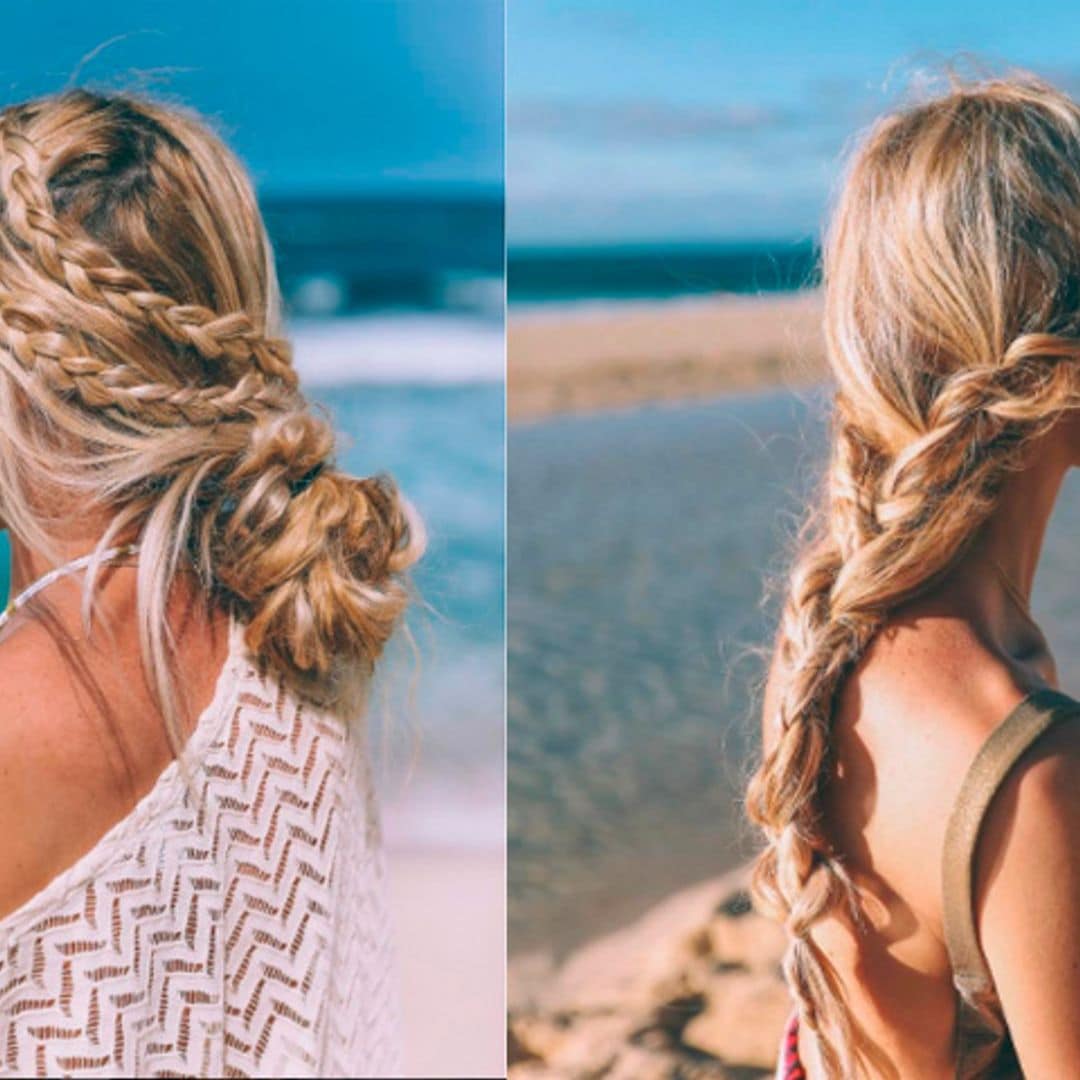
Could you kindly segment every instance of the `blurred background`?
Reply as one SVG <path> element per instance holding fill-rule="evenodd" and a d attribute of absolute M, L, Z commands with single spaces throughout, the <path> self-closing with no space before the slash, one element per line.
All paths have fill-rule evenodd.
<path fill-rule="evenodd" d="M 375 719 L 391 877 L 405 987 L 407 1070 L 415 1076 L 495 1076 L 504 1069 L 503 454 L 503 17 L 501 0 L 326 0 L 302 6 L 244 0 L 83 4 L 20 0 L 3 6 L 7 47 L 0 65 L 0 96 L 5 103 L 74 85 L 140 90 L 199 109 L 238 152 L 254 176 L 276 253 L 299 370 L 312 397 L 329 408 L 344 439 L 341 464 L 356 473 L 391 472 L 424 517 L 432 539 L 416 583 L 429 608 L 412 619 L 421 657 L 417 669 L 403 644 L 382 679 Z"/>
<path fill-rule="evenodd" d="M 776 972 L 777 934 L 749 910 L 743 869 L 756 841 L 742 822 L 741 795 L 756 752 L 760 681 L 792 538 L 821 469 L 828 390 L 819 331 L 818 236 L 847 146 L 873 117 L 937 81 L 949 62 L 968 74 L 1027 67 L 1072 93 L 1080 92 L 1080 9 L 1060 3 L 808 3 L 620 0 L 521 0 L 508 10 L 508 591 L 509 931 L 513 1076 L 769 1076 L 788 1003 Z M 1080 615 L 1069 601 L 1080 501 L 1067 492 L 1049 535 L 1033 603 L 1058 655 L 1066 690 L 1080 690 Z"/>

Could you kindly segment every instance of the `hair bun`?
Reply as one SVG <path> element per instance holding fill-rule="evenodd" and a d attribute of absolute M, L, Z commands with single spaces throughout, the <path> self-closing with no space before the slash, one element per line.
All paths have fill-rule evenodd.
<path fill-rule="evenodd" d="M 248 447 L 221 486 L 228 512 L 219 517 L 211 558 L 215 579 L 226 600 L 247 623 L 246 640 L 250 651 L 318 698 L 338 698 L 354 680 L 351 676 L 368 675 L 407 605 L 408 591 L 402 573 L 417 560 L 424 543 L 412 515 L 388 477 L 349 477 L 326 461 L 335 441 L 328 423 L 305 409 L 253 423 Z"/>

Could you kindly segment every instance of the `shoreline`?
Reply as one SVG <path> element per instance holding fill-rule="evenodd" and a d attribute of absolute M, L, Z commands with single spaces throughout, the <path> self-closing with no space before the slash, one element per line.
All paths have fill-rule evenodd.
<path fill-rule="evenodd" d="M 508 379 L 507 384 L 508 420 L 513 423 L 536 421 L 562 415 L 722 396 L 737 391 L 808 385 L 822 380 L 826 373 L 821 330 L 821 295 L 819 290 L 746 296 L 734 294 L 621 303 L 591 302 L 528 308 L 509 317 L 507 328 Z"/>
<path fill-rule="evenodd" d="M 725 878 L 736 873 L 752 852 L 745 824 L 736 814 L 726 821 L 710 817 L 708 825 L 692 832 L 680 824 L 658 823 L 658 836 L 679 835 L 679 844 L 647 844 L 637 849 L 634 860 L 623 858 L 612 852 L 596 851 L 587 875 L 575 861 L 559 860 L 563 869 L 558 890 L 553 889 L 540 898 L 533 894 L 539 883 L 529 881 L 539 857 L 533 854 L 511 871 L 508 889 L 510 958 L 546 955 L 545 966 L 556 970 L 571 956 L 621 927 L 632 925 L 672 897 L 693 889 L 703 882 Z M 739 798 L 734 786 L 718 782 L 728 802 Z"/>

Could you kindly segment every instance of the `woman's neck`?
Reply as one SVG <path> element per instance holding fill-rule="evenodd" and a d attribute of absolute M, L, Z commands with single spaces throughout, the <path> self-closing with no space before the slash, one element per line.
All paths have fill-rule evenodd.
<path fill-rule="evenodd" d="M 1053 662 L 1041 633 L 1030 614 L 1030 599 L 1047 528 L 1070 461 L 1063 447 L 1047 439 L 1036 447 L 1028 467 L 1007 476 L 994 511 L 981 530 L 977 538 L 937 592 L 938 597 L 973 625 L 1005 654 L 1043 676 L 1053 669 Z"/>
<path fill-rule="evenodd" d="M 52 559 L 13 538 L 10 543 L 12 548 L 10 600 L 14 600 L 51 571 L 62 568 L 91 554 L 97 542 L 94 538 L 57 543 Z M 137 605 L 136 582 L 133 557 L 126 555 L 107 560 L 102 564 L 95 588 L 94 606 L 95 616 L 110 623 L 117 619 L 133 619 Z M 40 594 L 54 620 L 72 640 L 81 640 L 84 571 L 61 576 L 47 584 Z"/>
<path fill-rule="evenodd" d="M 1048 466 L 1025 470 L 1010 476 L 999 497 L 998 505 L 985 527 L 972 556 L 976 559 L 992 559 L 1024 597 L 1029 602 L 1047 528 L 1062 485 L 1067 466 Z"/>
<path fill-rule="evenodd" d="M 11 543 L 11 591 L 13 596 L 29 587 L 50 571 L 66 566 L 90 555 L 96 546 L 96 541 L 91 540 L 63 543 L 57 547 L 55 558 L 51 559 L 12 538 Z M 118 560 L 112 560 L 110 564 L 114 565 Z M 114 547 L 123 547 L 119 544 Z"/>

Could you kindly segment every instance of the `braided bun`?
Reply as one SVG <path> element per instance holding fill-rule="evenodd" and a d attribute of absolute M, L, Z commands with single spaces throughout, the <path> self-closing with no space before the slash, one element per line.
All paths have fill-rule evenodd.
<path fill-rule="evenodd" d="M 228 497 L 207 538 L 218 586 L 247 618 L 247 642 L 252 651 L 318 694 L 335 690 L 342 679 L 341 659 L 369 673 L 404 609 L 408 596 L 400 575 L 415 559 L 416 534 L 390 480 L 382 478 L 356 479 L 324 464 L 334 443 L 327 423 L 306 410 L 272 416 L 250 428 L 250 447 L 221 485 Z"/>
<path fill-rule="evenodd" d="M 24 544 L 53 553 L 62 528 L 45 514 L 33 494 L 44 489 L 102 512 L 109 524 L 99 543 L 103 550 L 120 534 L 141 541 L 138 610 L 146 664 L 174 740 L 180 739 L 163 612 L 175 576 L 184 564 L 197 568 L 208 601 L 243 621 L 248 647 L 266 666 L 329 706 L 351 709 L 407 602 L 405 572 L 418 555 L 422 538 L 389 479 L 352 479 L 333 467 L 334 439 L 330 426 L 307 407 L 283 337 L 273 258 L 249 180 L 237 160 L 197 118 L 181 110 L 128 96 L 75 91 L 7 108 L 0 117 L 0 513 Z"/>

